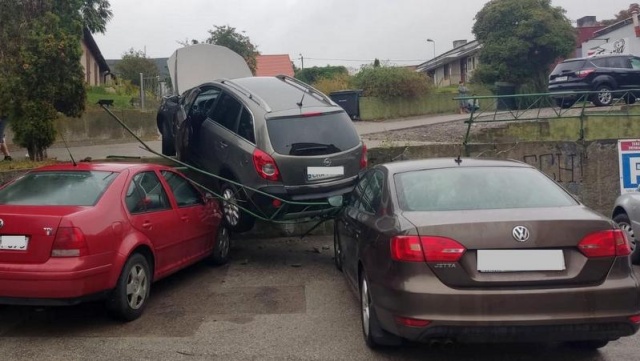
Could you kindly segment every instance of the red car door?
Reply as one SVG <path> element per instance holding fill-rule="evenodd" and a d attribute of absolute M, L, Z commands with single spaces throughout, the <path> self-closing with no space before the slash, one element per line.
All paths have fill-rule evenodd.
<path fill-rule="evenodd" d="M 166 192 L 156 173 L 152 171 L 143 171 L 134 175 L 130 182 L 125 195 L 125 203 L 129 213 L 132 226 L 147 237 L 153 245 L 156 259 L 155 270 L 155 275 L 159 277 L 176 270 L 179 266 L 181 258 L 181 244 L 186 238 L 184 228 L 176 212 L 172 207 Z"/>

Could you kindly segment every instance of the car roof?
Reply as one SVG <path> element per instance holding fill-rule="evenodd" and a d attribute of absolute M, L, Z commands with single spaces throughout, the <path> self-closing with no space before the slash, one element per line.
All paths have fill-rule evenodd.
<path fill-rule="evenodd" d="M 596 54 L 598 55 L 594 55 L 586 57 L 572 58 L 564 60 L 563 63 L 577 61 L 582 61 L 586 60 L 599 58 L 616 57 L 625 57 L 634 56 L 631 54 Z"/>
<path fill-rule="evenodd" d="M 170 167 L 158 164 L 144 163 L 131 163 L 109 162 L 80 162 L 75 165 L 69 161 L 64 163 L 59 163 L 44 166 L 34 169 L 34 171 L 96 171 L 119 172 L 126 170 L 130 170 L 135 171 L 145 169 L 152 169 L 167 170 L 171 169 Z"/>
<path fill-rule="evenodd" d="M 458 165 L 457 158 L 450 157 L 452 158 L 434 158 L 415 160 L 411 160 L 388 163 L 383 164 L 380 166 L 387 168 L 391 174 L 422 170 L 449 168 L 472 167 L 512 167 L 531 168 L 531 166 L 525 163 L 513 160 L 507 160 L 489 159 L 485 158 L 481 159 L 475 158 L 460 158 L 460 162 Z"/>

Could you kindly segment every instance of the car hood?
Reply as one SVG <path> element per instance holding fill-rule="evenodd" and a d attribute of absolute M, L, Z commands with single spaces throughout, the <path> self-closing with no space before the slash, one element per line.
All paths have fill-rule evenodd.
<path fill-rule="evenodd" d="M 253 76 L 250 69 L 245 61 L 240 55 L 225 47 L 211 44 L 197 44 L 177 49 L 168 60 L 167 63 L 175 94 L 180 94 L 185 91 L 201 84 L 211 82 L 218 79 L 230 79 Z"/>

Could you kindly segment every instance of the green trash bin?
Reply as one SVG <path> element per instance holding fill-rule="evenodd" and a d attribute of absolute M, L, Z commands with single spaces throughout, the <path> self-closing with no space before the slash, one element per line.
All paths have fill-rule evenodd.
<path fill-rule="evenodd" d="M 515 84 L 504 82 L 496 82 L 495 85 L 496 91 L 496 95 L 500 96 L 509 95 L 514 95 L 516 88 Z M 516 97 L 506 97 L 502 98 L 497 98 L 497 110 L 516 110 L 517 108 L 516 101 Z"/>

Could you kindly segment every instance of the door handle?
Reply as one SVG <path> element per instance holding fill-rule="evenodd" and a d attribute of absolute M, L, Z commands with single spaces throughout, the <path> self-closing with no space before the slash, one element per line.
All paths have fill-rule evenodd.
<path fill-rule="evenodd" d="M 183 215 L 182 217 L 181 215 L 181 219 L 183 222 L 187 222 L 188 224 L 189 220 L 189 217 L 185 215 Z"/>
<path fill-rule="evenodd" d="M 219 144 L 222 149 L 224 149 L 228 147 L 228 144 L 222 141 L 220 141 Z"/>

